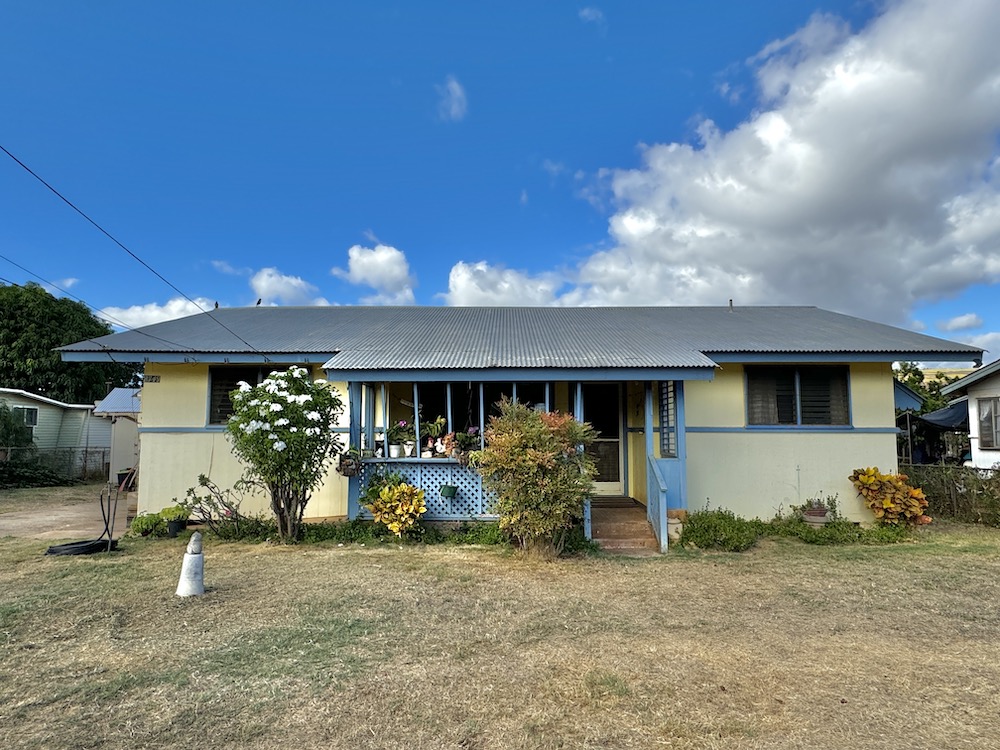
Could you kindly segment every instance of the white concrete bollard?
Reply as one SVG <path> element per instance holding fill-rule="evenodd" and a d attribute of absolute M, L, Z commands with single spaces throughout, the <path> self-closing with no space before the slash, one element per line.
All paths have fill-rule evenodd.
<path fill-rule="evenodd" d="M 192 534 L 184 558 L 176 595 L 181 597 L 194 596 L 204 595 L 204 560 L 202 552 L 202 534 L 196 531 Z"/>

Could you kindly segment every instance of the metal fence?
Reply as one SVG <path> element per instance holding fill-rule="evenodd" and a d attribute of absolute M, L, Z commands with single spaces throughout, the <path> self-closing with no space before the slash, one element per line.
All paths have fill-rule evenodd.
<path fill-rule="evenodd" d="M 29 445 L 28 447 L 0 447 L 0 461 L 24 463 L 30 463 L 41 466 L 68 479 L 105 479 L 109 476 L 111 452 L 111 448 L 63 448 L 41 450 Z"/>
<path fill-rule="evenodd" d="M 928 511 L 931 516 L 969 523 L 977 523 L 992 526 L 1000 526 L 1000 470 L 986 470 L 960 466 L 938 465 L 900 464 L 900 472 L 908 476 L 911 486 L 921 488 L 928 499 Z"/>

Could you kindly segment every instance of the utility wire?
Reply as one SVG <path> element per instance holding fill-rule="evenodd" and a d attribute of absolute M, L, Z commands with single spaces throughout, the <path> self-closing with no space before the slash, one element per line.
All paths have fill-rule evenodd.
<path fill-rule="evenodd" d="M 157 336 L 144 331 L 133 328 L 119 319 L 91 305 L 81 298 L 62 288 L 53 282 L 48 280 L 4 255 L 0 253 L 0 258 L 58 291 L 84 305 L 96 314 L 110 322 L 127 330 L 188 351 L 193 351 L 192 347 Z M 21 285 L 1 278 L 6 283 L 16 286 Z M 96 339 L 85 339 L 103 346 Z"/>
<path fill-rule="evenodd" d="M 76 212 L 108 238 L 149 271 L 192 304 L 203 313 L 256 353 L 264 355 L 259 350 L 215 317 L 168 280 L 136 254 L 117 239 L 41 177 L 4 147 L 0 144 L 0 149 L 20 166 Z"/>

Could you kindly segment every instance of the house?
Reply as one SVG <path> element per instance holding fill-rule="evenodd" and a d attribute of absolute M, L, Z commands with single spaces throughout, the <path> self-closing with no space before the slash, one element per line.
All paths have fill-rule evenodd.
<path fill-rule="evenodd" d="M 138 419 L 140 411 L 140 388 L 115 388 L 95 406 L 94 415 L 109 418 L 111 422 L 111 446 L 109 473 L 109 483 L 122 484 L 118 480 L 119 474 L 129 473 L 138 467 L 139 449 Z"/>
<path fill-rule="evenodd" d="M 941 394 L 956 397 L 967 396 L 968 422 L 972 465 L 981 469 L 996 468 L 1000 463 L 1000 359 L 981 368 L 942 388 Z"/>
<path fill-rule="evenodd" d="M 383 451 L 386 426 L 402 420 L 428 423 L 443 415 L 451 431 L 484 426 L 501 396 L 574 414 L 601 431 L 594 449 L 599 472 L 595 488 L 597 496 L 632 497 L 642 503 L 663 547 L 668 509 L 728 508 L 740 515 L 766 517 L 810 497 L 838 494 L 847 518 L 869 520 L 847 477 L 855 467 L 877 465 L 884 470 L 896 468 L 893 362 L 898 360 L 973 361 L 981 358 L 981 349 L 810 307 L 729 307 L 637 307 L 625 308 L 321 307 L 229 308 L 72 344 L 61 349 L 65 361 L 143 362 L 145 373 L 139 431 L 141 438 L 139 510 L 155 511 L 181 496 L 205 473 L 221 486 L 230 486 L 243 472 L 223 434 L 231 408 L 228 394 L 239 381 L 256 382 L 272 369 L 301 364 L 339 389 L 348 405 L 337 429 L 366 455 L 360 475 L 347 479 L 332 471 L 306 510 L 311 517 L 354 517 L 362 513 L 358 497 L 372 471 L 390 465 L 427 492 L 430 519 L 486 518 L 491 511 L 478 474 L 450 459 L 386 458 Z M 456 498 L 440 497 L 441 484 L 458 486 Z"/>
<path fill-rule="evenodd" d="M 108 459 L 111 442 L 111 420 L 93 415 L 94 404 L 70 404 L 18 389 L 0 388 L 0 400 L 16 413 L 22 415 L 24 422 L 31 430 L 33 443 L 40 453 L 61 458 L 53 466 L 61 466 L 69 474 L 88 475 L 99 470 L 103 472 Z"/>

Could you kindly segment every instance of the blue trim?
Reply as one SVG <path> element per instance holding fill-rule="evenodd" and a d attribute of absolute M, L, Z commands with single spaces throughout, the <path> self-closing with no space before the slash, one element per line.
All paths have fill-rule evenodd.
<path fill-rule="evenodd" d="M 454 381 L 509 382 L 521 381 L 525 382 L 575 380 L 598 382 L 608 381 L 673 379 L 678 380 L 712 380 L 714 376 L 714 367 L 689 367 L 685 368 L 517 368 L 406 370 L 326 370 L 328 380 L 337 382 L 358 379 L 391 382 L 443 382 Z"/>
<path fill-rule="evenodd" d="M 686 431 L 692 433 L 772 433 L 777 432 L 800 433 L 818 433 L 841 434 L 853 433 L 872 434 L 898 434 L 899 430 L 895 427 L 884 427 L 861 428 L 849 426 L 829 426 L 817 425 L 799 426 L 795 425 L 765 426 L 753 426 L 744 427 L 687 427 Z"/>
<path fill-rule="evenodd" d="M 352 445 L 359 449 L 361 445 L 362 383 L 356 381 L 348 382 L 349 435 L 348 440 L 348 447 Z M 360 508 L 360 479 L 357 475 L 348 478 L 348 519 L 357 518 Z"/>
<path fill-rule="evenodd" d="M 246 364 L 270 363 L 275 364 L 300 364 L 321 365 L 329 361 L 331 355 L 316 353 L 312 354 L 294 353 L 243 353 L 171 352 L 64 352 L 60 353 L 63 361 L 82 362 L 145 363 Z"/>
<path fill-rule="evenodd" d="M 765 353 L 735 352 L 716 353 L 706 349 L 703 353 L 719 364 L 743 363 L 750 364 L 801 364 L 820 363 L 839 364 L 862 363 L 889 363 L 899 361 L 923 360 L 938 361 L 972 361 L 968 353 L 930 352 L 915 351 L 905 352 L 772 352 Z"/>
<path fill-rule="evenodd" d="M 675 382 L 676 437 L 677 460 L 679 461 L 679 488 L 678 507 L 682 509 L 688 509 L 687 488 L 687 460 L 686 437 L 687 432 L 686 419 L 686 406 L 683 382 Z"/>

